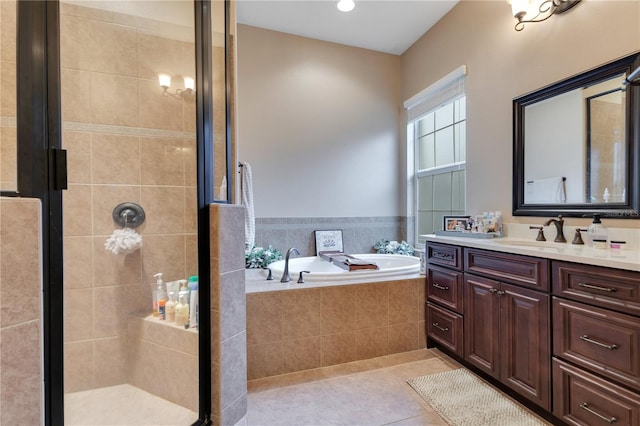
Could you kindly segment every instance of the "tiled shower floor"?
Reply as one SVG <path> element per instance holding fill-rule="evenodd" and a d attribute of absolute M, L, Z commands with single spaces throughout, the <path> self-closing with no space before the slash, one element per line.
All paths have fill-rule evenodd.
<path fill-rule="evenodd" d="M 65 395 L 65 426 L 72 426 L 162 426 L 175 426 L 190 425 L 198 418 L 197 413 L 146 392 L 133 386 L 127 384 L 68 394 Z"/>

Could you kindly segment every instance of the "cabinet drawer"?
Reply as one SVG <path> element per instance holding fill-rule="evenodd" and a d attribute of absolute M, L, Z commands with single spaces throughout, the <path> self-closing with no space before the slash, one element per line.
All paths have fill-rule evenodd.
<path fill-rule="evenodd" d="M 553 375 L 554 395 L 553 414 L 570 425 L 586 425 L 584 426 L 615 424 L 617 426 L 635 426 L 640 425 L 640 395 L 617 386 L 576 367 L 555 359 L 553 359 Z"/>
<path fill-rule="evenodd" d="M 425 248 L 426 259 L 428 263 L 453 268 L 458 270 L 462 270 L 462 247 L 457 246 L 427 242 Z"/>
<path fill-rule="evenodd" d="M 635 317 L 585 305 L 577 302 L 563 300 L 554 297 L 553 304 L 554 330 L 554 354 L 559 357 L 568 360 L 640 390 L 640 319 Z"/>
<path fill-rule="evenodd" d="M 484 250 L 470 249 L 465 249 L 464 267 L 465 271 L 471 272 L 500 280 L 506 282 L 544 291 L 549 291 L 549 261 L 545 259 Z"/>
<path fill-rule="evenodd" d="M 553 291 L 555 295 L 561 296 L 633 314 L 640 315 L 640 273 L 580 264 L 552 261 Z"/>
<path fill-rule="evenodd" d="M 427 298 L 461 314 L 463 313 L 463 300 L 462 273 L 434 266 L 429 266 L 427 270 L 426 289 Z"/>
<path fill-rule="evenodd" d="M 433 304 L 428 302 L 426 314 L 426 330 L 428 337 L 438 342 L 453 352 L 461 356 L 463 353 L 463 318 L 462 316 L 439 307 Z"/>

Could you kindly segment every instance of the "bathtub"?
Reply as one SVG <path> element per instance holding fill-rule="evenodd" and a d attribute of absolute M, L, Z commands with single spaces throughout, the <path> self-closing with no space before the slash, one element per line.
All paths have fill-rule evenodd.
<path fill-rule="evenodd" d="M 420 272 L 420 261 L 419 257 L 389 254 L 355 254 L 351 256 L 378 264 L 379 270 L 367 270 L 349 271 L 341 268 L 317 256 L 296 258 L 289 258 L 289 273 L 293 282 L 297 281 L 300 271 L 311 271 L 304 274 L 304 281 L 328 281 L 332 282 L 348 280 L 356 280 L 364 282 L 374 279 L 385 278 L 390 279 Z M 283 275 L 285 261 L 281 260 L 268 265 L 272 272 L 274 280 L 279 280 Z"/>

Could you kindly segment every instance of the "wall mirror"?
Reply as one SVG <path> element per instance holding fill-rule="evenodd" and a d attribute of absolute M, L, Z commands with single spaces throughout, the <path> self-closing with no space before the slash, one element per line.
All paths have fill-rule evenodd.
<path fill-rule="evenodd" d="M 513 100 L 513 216 L 547 216 L 561 214 L 565 216 L 591 216 L 594 212 L 609 217 L 640 219 L 640 140 L 640 87 L 631 85 L 623 86 L 624 79 L 640 66 L 640 53 L 635 53 L 519 97 Z"/>

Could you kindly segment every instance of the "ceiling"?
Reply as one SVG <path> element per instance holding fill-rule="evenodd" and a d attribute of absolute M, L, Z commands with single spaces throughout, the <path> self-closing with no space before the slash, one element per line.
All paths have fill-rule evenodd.
<path fill-rule="evenodd" d="M 347 13 L 341 12 L 336 8 L 337 0 L 236 0 L 238 23 L 301 36 L 398 55 L 404 52 L 451 9 L 457 4 L 458 0 L 355 0 L 355 9 Z"/>

